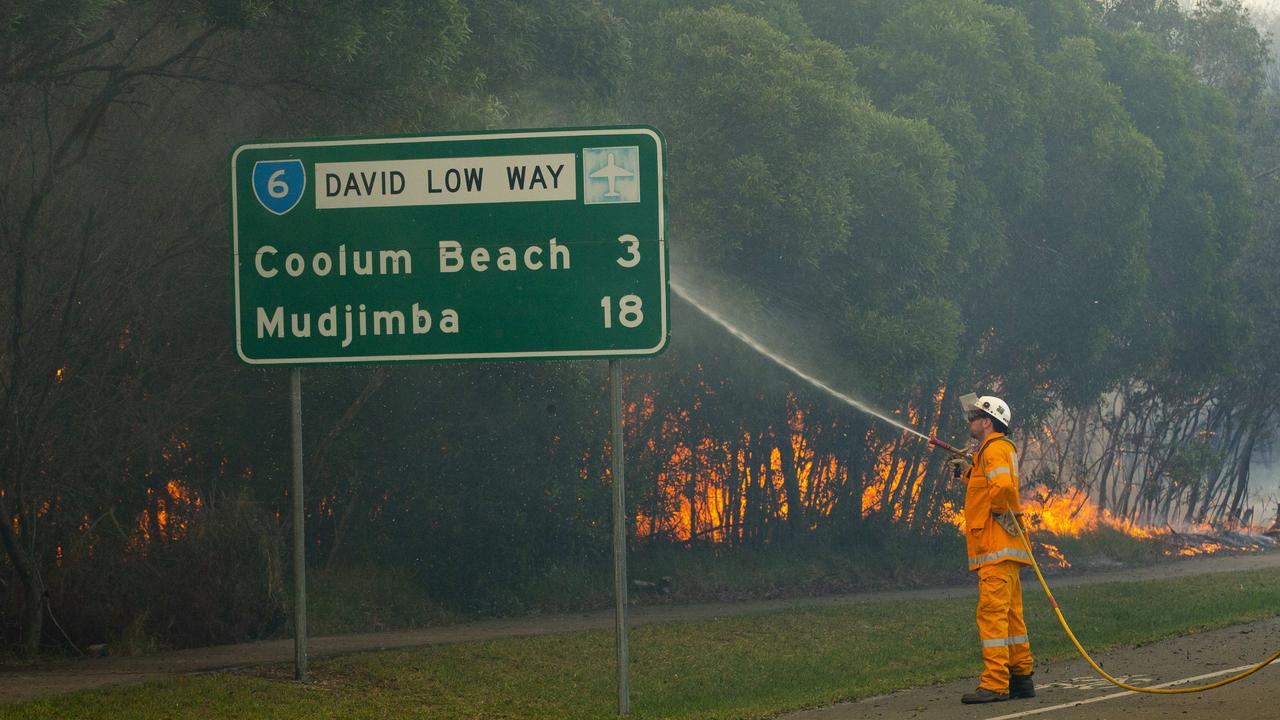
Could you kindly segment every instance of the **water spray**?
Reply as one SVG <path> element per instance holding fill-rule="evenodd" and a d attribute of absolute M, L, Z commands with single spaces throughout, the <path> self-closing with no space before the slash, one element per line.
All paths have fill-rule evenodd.
<path fill-rule="evenodd" d="M 856 409 L 879 419 L 905 432 L 923 439 L 931 446 L 937 446 L 955 455 L 964 456 L 965 452 L 926 434 L 839 391 L 800 369 L 794 364 L 768 348 L 696 299 L 679 283 L 671 282 L 670 287 L 673 292 L 737 338 L 759 353 L 803 380 Z"/>

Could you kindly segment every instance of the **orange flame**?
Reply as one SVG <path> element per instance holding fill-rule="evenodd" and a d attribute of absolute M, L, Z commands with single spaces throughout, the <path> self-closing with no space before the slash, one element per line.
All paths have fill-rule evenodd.
<path fill-rule="evenodd" d="M 773 428 L 770 436 L 744 431 L 740 437 L 725 440 L 694 434 L 691 410 L 661 410 L 650 394 L 638 401 L 624 406 L 626 428 L 657 425 L 657 438 L 650 438 L 640 452 L 655 452 L 661 447 L 673 448 L 658 460 L 656 491 L 636 509 L 634 519 L 640 537 L 662 537 L 679 541 L 701 540 L 718 543 L 740 539 L 766 525 L 791 522 L 797 513 L 811 529 L 840 506 L 840 498 L 852 489 L 861 494 L 859 510 L 863 517 L 880 512 L 895 520 L 912 521 L 914 512 L 924 503 L 931 457 L 912 435 L 885 436 L 869 429 L 864 440 L 875 451 L 873 467 L 864 477 L 850 477 L 848 464 L 831 451 L 819 452 L 814 439 L 839 428 L 815 426 L 793 395 L 787 398 L 786 425 Z M 940 389 L 923 408 L 909 404 L 894 412 L 919 425 L 927 414 L 935 430 L 944 391 Z M 590 454 L 584 454 L 579 470 L 581 480 L 588 481 Z M 936 507 L 927 508 L 932 518 L 936 513 Z M 757 517 L 760 508 L 766 517 Z"/>
<path fill-rule="evenodd" d="M 1070 568 L 1071 564 L 1066 558 L 1062 551 L 1056 546 L 1048 543 L 1038 542 L 1036 544 L 1041 550 L 1044 555 L 1047 555 L 1051 562 L 1051 567 Z"/>
<path fill-rule="evenodd" d="M 1212 554 L 1226 549 L 1222 544 L 1214 542 L 1208 542 L 1200 545 L 1184 547 L 1177 551 L 1177 555 L 1182 556 L 1195 556 Z"/>
<path fill-rule="evenodd" d="M 1099 514 L 1096 506 L 1085 492 L 1077 489 L 1066 495 L 1052 493 L 1038 486 L 1030 499 L 1023 502 L 1023 509 L 1027 516 L 1031 527 L 1046 532 L 1057 535 L 1077 537 L 1083 532 L 1097 528 Z"/>
<path fill-rule="evenodd" d="M 1062 536 L 1079 537 L 1082 533 L 1095 531 L 1101 527 L 1107 527 L 1136 538 L 1151 538 L 1159 534 L 1155 530 L 1142 526 L 1135 520 L 1127 518 L 1115 518 L 1109 510 L 1100 510 L 1084 489 L 1076 488 L 1065 494 L 1055 493 L 1041 486 L 1037 486 L 1031 490 L 1031 498 L 1023 500 L 1022 504 L 1031 527 L 1053 534 Z"/>

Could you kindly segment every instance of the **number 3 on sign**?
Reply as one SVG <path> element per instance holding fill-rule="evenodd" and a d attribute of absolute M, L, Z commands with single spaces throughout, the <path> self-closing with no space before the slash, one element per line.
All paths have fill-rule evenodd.
<path fill-rule="evenodd" d="M 627 328 L 635 328 L 643 322 L 642 301 L 640 297 L 632 293 L 621 297 L 618 304 L 618 323 Z M 604 317 L 604 327 L 608 329 L 613 327 L 613 305 L 611 296 L 604 296 L 601 300 Z"/>
<path fill-rule="evenodd" d="M 626 251 L 629 256 L 617 258 L 616 261 L 619 265 L 625 268 L 631 268 L 636 266 L 640 260 L 639 246 L 640 242 L 638 238 L 632 234 L 625 234 L 618 237 L 618 242 L 622 243 L 627 246 Z"/>

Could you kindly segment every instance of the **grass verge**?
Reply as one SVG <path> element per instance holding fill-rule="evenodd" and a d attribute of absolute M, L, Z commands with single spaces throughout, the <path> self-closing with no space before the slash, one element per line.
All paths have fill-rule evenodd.
<path fill-rule="evenodd" d="M 27 704 L 0 707 L 0 719 L 197 718 L 605 718 L 614 716 L 613 651 L 611 632 L 581 633 L 366 654 L 313 662 L 311 683 L 292 683 L 288 667 L 174 679 L 145 685 L 76 694 Z M 971 599 L 945 599 L 905 603 L 883 602 L 796 608 L 780 612 L 636 628 L 632 635 L 632 715 L 637 718 L 753 718 L 978 674 L 980 663 Z M 1142 643 L 1280 614 L 1280 569 L 1154 581 L 1063 588 L 1056 596 L 1082 641 L 1091 650 Z M 1028 570 L 1024 590 L 1035 652 L 1041 661 L 1067 658 L 1074 653 Z"/>

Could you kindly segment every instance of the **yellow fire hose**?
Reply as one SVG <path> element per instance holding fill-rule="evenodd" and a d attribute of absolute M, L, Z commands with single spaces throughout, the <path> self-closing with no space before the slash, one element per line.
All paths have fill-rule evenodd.
<path fill-rule="evenodd" d="M 1153 694 L 1179 694 L 1201 692 L 1220 687 L 1237 681 L 1249 676 L 1280 658 L 1280 650 L 1250 668 L 1235 675 L 1213 683 L 1201 686 L 1180 688 L 1148 688 L 1131 685 L 1115 678 L 1102 669 L 1090 656 L 1072 632 L 1037 563 L 1027 534 L 1021 523 L 1015 518 L 1016 525 L 1036 575 L 1062 627 L 1079 653 L 1098 674 L 1114 685 L 1130 691 Z"/>

